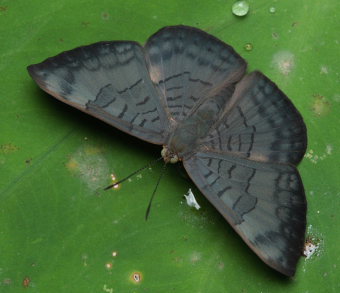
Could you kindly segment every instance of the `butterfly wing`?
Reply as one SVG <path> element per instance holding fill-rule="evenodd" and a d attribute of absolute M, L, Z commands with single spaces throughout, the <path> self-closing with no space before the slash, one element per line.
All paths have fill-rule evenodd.
<path fill-rule="evenodd" d="M 295 167 L 290 165 L 256 162 L 251 160 L 214 152 L 198 152 L 189 159 L 184 161 L 184 166 L 191 178 L 201 191 L 231 225 L 253 251 L 267 264 L 278 271 L 288 276 L 294 275 L 298 259 L 302 254 L 306 224 L 306 202 L 303 185 L 299 175 Z"/>
<path fill-rule="evenodd" d="M 29 66 L 28 71 L 32 77 L 42 89 L 56 98 L 104 121 L 124 131 L 141 139 L 157 144 L 164 143 L 169 122 L 158 93 L 151 80 L 146 64 L 143 49 L 138 43 L 126 41 L 113 41 L 111 42 L 101 42 L 64 52 L 41 63 Z"/>
<path fill-rule="evenodd" d="M 243 75 L 246 69 L 246 62 L 228 45 L 208 34 L 198 29 L 185 26 L 171 26 L 162 29 L 149 38 L 145 46 L 145 52 L 151 79 L 159 90 L 171 120 L 177 122 L 183 120 L 191 114 L 205 100 L 219 93 L 223 88 L 226 93 L 226 88 L 230 87 L 232 93 L 234 85 Z"/>
<path fill-rule="evenodd" d="M 283 92 L 279 90 L 277 86 L 260 72 L 253 72 L 242 79 L 237 85 L 235 91 L 219 121 L 214 125 L 208 135 L 199 142 L 200 149 L 207 149 L 215 151 L 233 153 L 236 155 L 258 161 L 282 162 L 285 163 L 297 164 L 302 158 L 306 150 L 307 140 L 306 127 L 300 114 Z"/>

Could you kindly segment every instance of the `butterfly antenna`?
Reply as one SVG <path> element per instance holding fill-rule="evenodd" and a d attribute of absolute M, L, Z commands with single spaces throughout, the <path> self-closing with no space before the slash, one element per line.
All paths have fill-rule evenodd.
<path fill-rule="evenodd" d="M 145 216 L 145 220 L 147 220 L 149 216 L 152 203 L 154 197 L 156 193 L 156 191 L 160 183 L 160 181 L 165 172 L 167 164 L 166 161 L 164 164 L 161 172 L 156 185 L 151 196 L 146 212 Z"/>
<path fill-rule="evenodd" d="M 111 189 L 113 187 L 120 184 L 136 174 L 153 165 L 160 160 L 164 158 L 163 157 L 159 157 L 159 158 L 155 160 L 150 162 L 144 166 L 135 171 L 126 177 L 119 181 L 110 185 L 103 189 L 106 190 Z"/>

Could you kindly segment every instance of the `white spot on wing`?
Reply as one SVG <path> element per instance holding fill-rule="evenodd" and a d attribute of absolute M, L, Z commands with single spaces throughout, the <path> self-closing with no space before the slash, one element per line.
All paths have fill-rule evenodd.
<path fill-rule="evenodd" d="M 197 210 L 201 208 L 200 207 L 196 200 L 194 195 L 191 190 L 190 188 L 188 192 L 188 193 L 184 195 L 186 199 L 187 204 L 191 207 L 195 207 Z"/>
<path fill-rule="evenodd" d="M 152 82 L 158 84 L 158 83 L 161 79 L 162 73 L 161 75 L 161 71 L 159 67 L 153 66 L 154 67 L 150 68 L 150 75 Z"/>

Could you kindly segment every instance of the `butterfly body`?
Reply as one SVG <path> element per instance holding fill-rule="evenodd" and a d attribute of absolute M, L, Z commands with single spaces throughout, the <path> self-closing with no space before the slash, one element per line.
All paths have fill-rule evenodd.
<path fill-rule="evenodd" d="M 276 270 L 288 276 L 293 276 L 304 245 L 307 205 L 302 181 L 295 166 L 300 162 L 306 150 L 307 142 L 306 127 L 300 114 L 289 99 L 276 85 L 260 72 L 246 73 L 246 61 L 228 45 L 199 29 L 185 26 L 164 27 L 152 35 L 143 47 L 134 41 L 101 42 L 67 51 L 27 68 L 29 73 L 42 89 L 61 101 L 100 119 L 129 134 L 151 143 L 163 146 L 162 155 L 165 162 L 175 163 L 181 161 L 192 180 L 201 191 L 256 254 L 267 264 Z"/>

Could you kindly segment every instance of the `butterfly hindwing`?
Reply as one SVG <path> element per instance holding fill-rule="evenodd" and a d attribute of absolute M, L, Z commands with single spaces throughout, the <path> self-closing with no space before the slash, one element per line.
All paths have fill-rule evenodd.
<path fill-rule="evenodd" d="M 302 253 L 306 223 L 306 201 L 302 182 L 296 168 L 290 165 L 254 162 L 250 160 L 229 155 L 210 152 L 200 152 L 195 154 L 189 159 L 184 161 L 184 166 L 191 178 L 201 191 L 240 235 L 248 245 L 265 263 L 286 275 L 290 276 L 294 275 L 297 262 Z"/>
<path fill-rule="evenodd" d="M 165 131 L 168 126 L 168 120 L 164 108 L 156 90 L 150 79 L 146 65 L 142 47 L 137 42 L 123 41 L 113 41 L 111 42 L 101 42 L 64 52 L 41 63 L 29 66 L 28 71 L 41 88 L 60 100 L 94 116 L 128 133 L 153 143 L 163 144 L 165 136 Z"/>
<path fill-rule="evenodd" d="M 294 106 L 282 91 L 279 90 L 277 86 L 260 72 L 253 72 L 242 79 L 237 85 L 234 94 L 227 105 L 224 113 L 218 123 L 214 125 L 208 135 L 200 141 L 201 147 L 222 152 L 234 153 L 239 156 L 241 156 L 258 161 L 264 161 L 279 162 L 297 164 L 302 158 L 306 150 L 307 142 L 306 128 L 301 116 Z"/>

